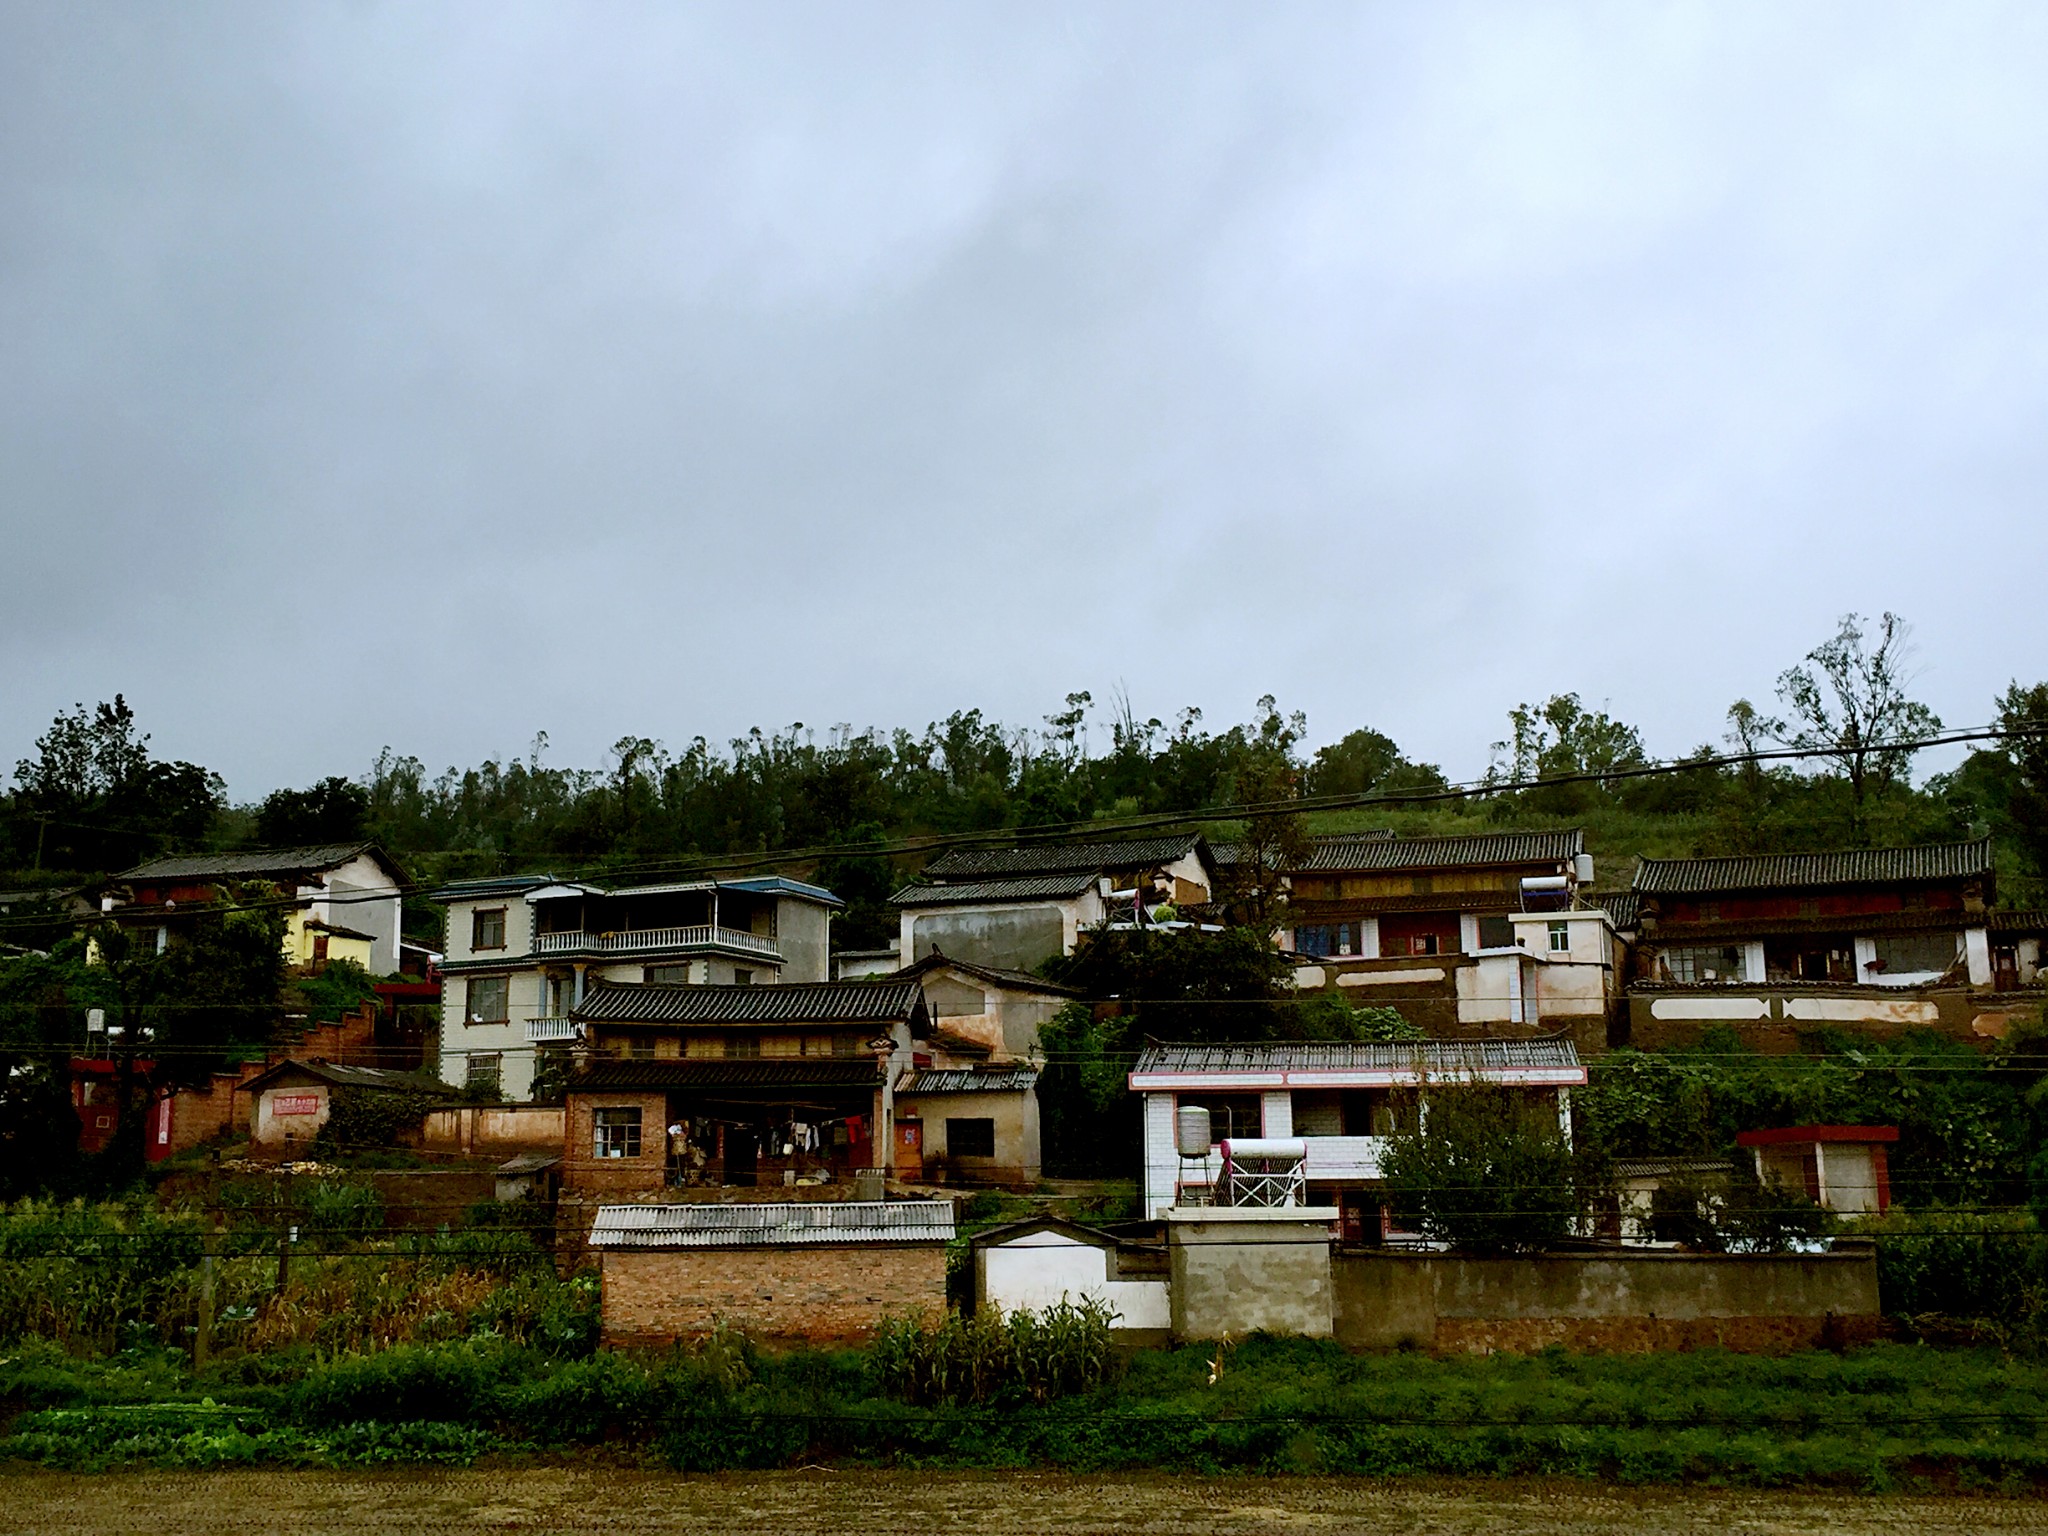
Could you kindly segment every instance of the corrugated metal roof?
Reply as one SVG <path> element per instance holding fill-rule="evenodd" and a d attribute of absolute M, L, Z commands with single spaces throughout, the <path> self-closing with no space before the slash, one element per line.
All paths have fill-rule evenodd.
<path fill-rule="evenodd" d="M 750 985 L 604 983 L 592 989 L 570 1015 L 580 1022 L 704 1025 L 712 1024 L 887 1023 L 910 1019 L 924 1008 L 922 989 L 915 981 L 886 979 L 830 982 Z"/>
<path fill-rule="evenodd" d="M 673 1089 L 872 1090 L 882 1083 L 881 1067 L 872 1056 L 851 1057 L 683 1058 L 632 1058 L 596 1060 L 570 1076 L 566 1089 L 573 1092 L 653 1091 Z"/>
<path fill-rule="evenodd" d="M 1986 876 L 1994 872 L 1990 837 L 1968 842 L 1828 852 L 1696 859 L 1643 859 L 1637 867 L 1631 889 L 1640 894 L 1700 894 L 1780 888 L 1796 889 L 1840 885 L 1955 880 Z"/>
<path fill-rule="evenodd" d="M 1726 1158 L 1676 1156 L 1629 1159 L 1617 1159 L 1613 1165 L 1614 1175 L 1624 1178 L 1644 1178 L 1695 1175 L 1729 1174 L 1734 1165 Z"/>
<path fill-rule="evenodd" d="M 599 1207 L 588 1242 L 594 1248 L 741 1248 L 787 1246 L 899 1244 L 943 1244 L 955 1235 L 953 1204 L 949 1200 L 738 1205 L 616 1205 Z"/>
<path fill-rule="evenodd" d="M 1037 1069 L 1029 1066 L 1004 1066 L 984 1069 L 961 1068 L 921 1069 L 906 1074 L 895 1089 L 898 1094 L 928 1094 L 1029 1091 L 1035 1087 L 1039 1076 Z"/>
<path fill-rule="evenodd" d="M 1037 876 L 1012 879 L 956 882 L 944 884 L 917 884 L 904 887 L 890 896 L 890 905 L 920 907 L 1021 901 L 1066 899 L 1082 894 L 1094 885 L 1098 877 L 1096 872 L 1082 874 Z"/>
<path fill-rule="evenodd" d="M 1554 831 L 1493 833 L 1431 838 L 1396 838 L 1375 832 L 1319 838 L 1309 856 L 1294 868 L 1302 872 L 1372 872 L 1568 861 L 1584 849 L 1584 834 L 1580 828 Z"/>
<path fill-rule="evenodd" d="M 1144 838 L 1043 844 L 1001 848 L 955 849 L 940 855 L 926 866 L 922 875 L 932 880 L 981 879 L 995 877 L 1130 870 L 1171 863 L 1190 854 L 1201 842 L 1200 834 L 1182 833 Z"/>
<path fill-rule="evenodd" d="M 1269 1042 L 1213 1045 L 1193 1044 L 1152 1044 L 1143 1050 L 1132 1075 L 1280 1071 L 1404 1071 L 1476 1073 L 1524 1069 L 1577 1068 L 1580 1064 L 1573 1042 L 1567 1036 L 1538 1039 L 1431 1040 L 1403 1043 L 1313 1042 Z"/>
<path fill-rule="evenodd" d="M 230 879 L 318 872 L 339 866 L 366 852 L 374 852 L 388 864 L 374 843 L 363 841 L 281 849 L 166 857 L 146 861 L 114 877 L 123 882 L 158 880 L 223 878 Z"/>

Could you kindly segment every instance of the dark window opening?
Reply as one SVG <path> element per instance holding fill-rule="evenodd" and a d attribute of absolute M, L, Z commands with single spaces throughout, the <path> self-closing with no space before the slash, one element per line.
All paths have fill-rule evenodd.
<path fill-rule="evenodd" d="M 946 1142 L 948 1155 L 954 1157 L 994 1158 L 995 1153 L 994 1119 L 990 1118 L 950 1118 L 946 1120 Z"/>

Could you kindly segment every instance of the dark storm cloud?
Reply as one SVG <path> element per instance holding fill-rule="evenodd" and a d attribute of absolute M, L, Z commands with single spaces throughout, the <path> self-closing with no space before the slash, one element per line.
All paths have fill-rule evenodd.
<path fill-rule="evenodd" d="M 239 793 L 361 767 L 384 741 L 442 763 L 517 748 L 545 727 L 563 758 L 594 762 L 620 733 L 726 736 L 756 722 L 915 723 L 969 703 L 1027 722 L 1072 688 L 1127 684 L 1140 711 L 1235 717 L 1272 690 L 1326 737 L 1368 721 L 1468 772 L 1513 700 L 1574 687 L 1642 723 L 1659 751 L 1690 748 L 1851 608 L 1897 608 L 1919 621 L 1927 695 L 1952 722 L 1978 721 L 2008 675 L 2043 673 L 2044 246 L 2048 246 L 2048 22 L 2035 7 L 872 7 L 116 6 L 0 7 L 0 529 L 5 538 L 0 731 L 16 756 L 58 707 L 126 690 L 164 749 L 221 767 Z"/>

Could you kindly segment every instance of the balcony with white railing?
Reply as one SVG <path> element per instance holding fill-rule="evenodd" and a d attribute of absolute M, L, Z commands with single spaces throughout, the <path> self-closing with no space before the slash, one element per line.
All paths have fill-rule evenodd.
<path fill-rule="evenodd" d="M 1306 1177 L 1311 1182 L 1341 1183 L 1379 1178 L 1381 1162 L 1388 1145 L 1388 1137 L 1368 1136 L 1310 1136 L 1304 1138 L 1306 1150 Z"/>
<path fill-rule="evenodd" d="M 529 1042 L 534 1044 L 573 1041 L 579 1037 L 578 1026 L 570 1019 L 563 1016 L 529 1019 L 527 1030 Z"/>
<path fill-rule="evenodd" d="M 774 938 L 719 925 L 694 925 L 677 927 L 599 932 L 580 931 L 537 934 L 534 952 L 542 955 L 580 953 L 611 954 L 637 954 L 723 948 L 780 960 Z"/>

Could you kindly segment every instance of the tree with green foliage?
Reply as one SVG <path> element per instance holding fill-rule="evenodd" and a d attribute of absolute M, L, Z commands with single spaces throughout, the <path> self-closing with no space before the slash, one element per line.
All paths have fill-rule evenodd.
<path fill-rule="evenodd" d="M 2003 755 L 2012 767 L 2006 809 L 2012 831 L 2040 888 L 2048 888 L 2048 681 L 2024 687 L 2014 680 L 1998 700 L 1997 726 L 2006 733 Z"/>
<path fill-rule="evenodd" d="M 13 841 L 17 861 L 33 867 L 99 871 L 121 868 L 149 855 L 201 843 L 226 803 L 221 778 L 194 764 L 154 759 L 125 697 L 118 696 L 88 712 L 82 704 L 56 718 L 36 743 L 36 755 L 18 762 L 13 800 Z"/>
<path fill-rule="evenodd" d="M 1788 722 L 1773 722 L 1775 733 L 1789 746 L 1826 753 L 1850 791 L 1850 834 L 1857 843 L 1869 843 L 1875 803 L 1909 774 L 1913 745 L 1939 732 L 1942 723 L 1930 708 L 1907 697 L 1913 650 L 1910 625 L 1889 611 L 1879 618 L 1872 647 L 1862 616 L 1851 612 L 1840 619 L 1836 633 L 1779 676 L 1778 693 L 1789 712 Z"/>
<path fill-rule="evenodd" d="M 349 843 L 365 839 L 370 807 L 370 794 L 364 787 L 342 776 L 328 776 L 305 790 L 279 789 L 267 796 L 256 814 L 255 837 L 258 846 L 272 848 L 307 845 Z"/>
<path fill-rule="evenodd" d="M 1574 1156 L 1548 1106 L 1533 1105 L 1518 1092 L 1485 1084 L 1427 1088 L 1421 1117 L 1391 1134 L 1380 1164 L 1387 1196 L 1396 1210 L 1417 1223 L 1423 1235 L 1466 1253 L 1497 1255 L 1538 1252 L 1567 1238 L 1583 1204 Z"/>

